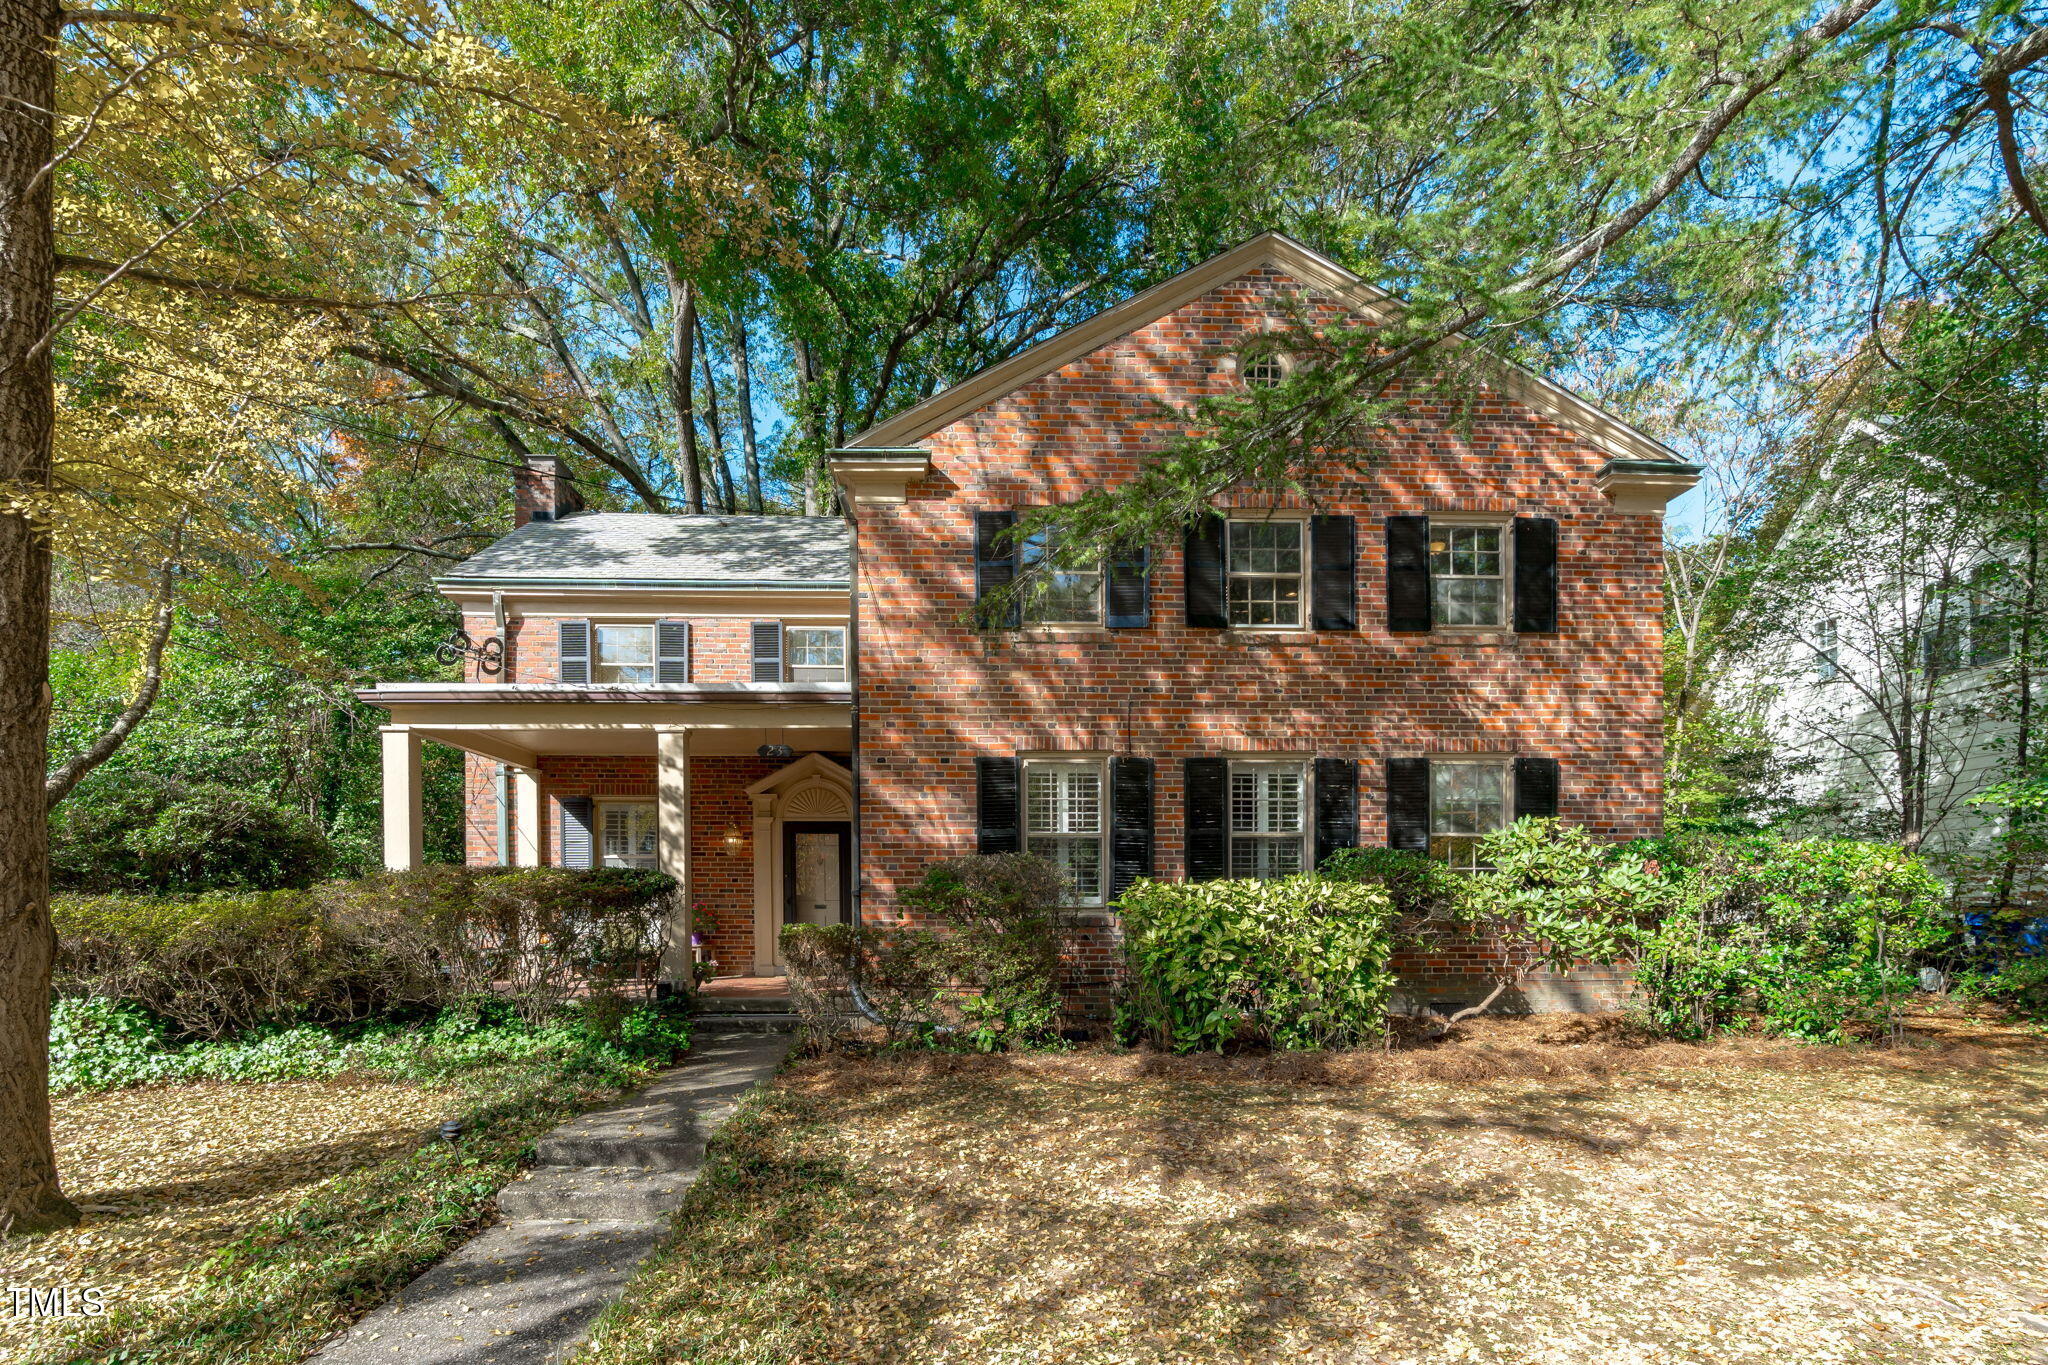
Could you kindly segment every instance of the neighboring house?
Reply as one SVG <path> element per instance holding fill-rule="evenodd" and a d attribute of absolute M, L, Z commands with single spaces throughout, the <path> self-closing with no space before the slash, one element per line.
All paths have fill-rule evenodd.
<path fill-rule="evenodd" d="M 2024 557 L 1961 509 L 1902 484 L 1824 477 L 1788 520 L 1777 553 L 1790 566 L 1766 581 L 1758 637 L 1730 669 L 1729 699 L 1760 719 L 1794 825 L 1915 846 L 1960 883 L 1967 901 L 1995 900 L 2002 878 L 1995 836 L 2003 831 L 2003 811 L 1971 799 L 2009 775 L 2014 748 L 2015 649 Z M 2014 878 L 2015 899 L 2039 901 L 2043 891 L 2039 869 L 2029 867 Z M 1882 440 L 1882 430 L 1859 422 L 1850 436 Z"/>
<path fill-rule="evenodd" d="M 1233 492 L 1180 544 L 1059 581 L 1022 624 L 976 629 L 976 596 L 1012 579 L 1033 552 L 1000 548 L 1015 513 L 1118 482 L 1181 429 L 1166 408 L 1265 377 L 1239 373 L 1238 343 L 1291 320 L 1298 303 L 1327 318 L 1385 319 L 1396 302 L 1302 244 L 1271 233 L 1206 262 L 865 432 L 831 457 L 847 520 L 579 514 L 556 469 L 538 459 L 521 484 L 532 519 L 441 584 L 462 605 L 472 637 L 504 640 L 506 674 L 457 684 L 385 685 L 363 695 L 393 713 L 386 735 L 387 857 L 397 866 L 419 858 L 417 743 L 426 738 L 469 750 L 472 861 L 649 862 L 677 874 L 721 971 L 775 972 L 778 927 L 789 920 L 902 918 L 899 893 L 940 857 L 1024 848 L 1056 860 L 1073 880 L 1083 925 L 1073 951 L 1076 990 L 1098 1002 L 1114 967 L 1114 896 L 1135 877 L 1279 876 L 1356 843 L 1389 844 L 1468 861 L 1473 838 L 1522 814 L 1555 814 L 1613 840 L 1658 833 L 1662 820 L 1661 511 L 1697 474 L 1644 434 L 1530 373 L 1509 367 L 1463 412 L 1419 395 L 1377 456 L 1307 472 L 1299 497 Z M 1406 990 L 1427 1000 L 1470 999 L 1479 989 L 1471 965 L 1454 954 L 1403 964 Z M 1610 973 L 1530 988 L 1532 1007 L 1613 1002 Z"/>

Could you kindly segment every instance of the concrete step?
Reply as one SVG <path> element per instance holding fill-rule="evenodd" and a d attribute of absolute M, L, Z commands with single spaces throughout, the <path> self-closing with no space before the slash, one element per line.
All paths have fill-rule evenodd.
<path fill-rule="evenodd" d="M 586 1136 L 550 1134 L 535 1144 L 538 1167 L 633 1169 L 652 1171 L 692 1170 L 705 1159 L 705 1141 L 699 1137 L 681 1138 Z"/>
<path fill-rule="evenodd" d="M 736 997 L 720 997 L 699 995 L 695 1011 L 699 1016 L 718 1015 L 771 1014 L 790 1012 L 791 1004 L 789 996 Z"/>
<path fill-rule="evenodd" d="M 795 1033 L 800 1023 L 800 1017 L 792 1012 L 764 1013 L 698 1014 L 693 1021 L 693 1029 L 697 1036 L 712 1037 Z"/>
<path fill-rule="evenodd" d="M 584 1167 L 573 1168 L 548 1166 L 533 1169 L 500 1190 L 500 1215 L 507 1220 L 569 1220 L 643 1222 L 664 1219 L 679 1206 L 699 1174 L 696 1169 L 672 1171 Z"/>

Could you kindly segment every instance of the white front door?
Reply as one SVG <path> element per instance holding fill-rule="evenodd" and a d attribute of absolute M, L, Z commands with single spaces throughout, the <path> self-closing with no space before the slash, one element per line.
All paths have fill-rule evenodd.
<path fill-rule="evenodd" d="M 657 808 L 654 803 L 619 803 L 600 806 L 601 826 L 601 865 L 605 867 L 658 869 Z"/>

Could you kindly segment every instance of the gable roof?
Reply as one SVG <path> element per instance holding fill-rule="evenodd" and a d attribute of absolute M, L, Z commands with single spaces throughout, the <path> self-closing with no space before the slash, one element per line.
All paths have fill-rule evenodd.
<path fill-rule="evenodd" d="M 846 523 L 837 517 L 767 516 L 722 516 L 597 512 L 525 524 L 468 559 L 436 582 L 442 589 L 619 585 L 689 588 L 847 589 L 851 575 L 850 537 Z"/>
<path fill-rule="evenodd" d="M 1397 298 L 1288 235 L 1269 231 L 1197 265 L 948 388 L 851 438 L 846 449 L 903 449 L 1020 388 L 1185 305 L 1261 265 L 1270 265 L 1309 286 L 1335 294 L 1366 316 L 1390 322 L 1406 311 Z M 1679 462 L 1678 456 L 1666 446 L 1597 405 L 1513 362 L 1492 359 L 1487 362 L 1493 387 L 1619 459 Z"/>

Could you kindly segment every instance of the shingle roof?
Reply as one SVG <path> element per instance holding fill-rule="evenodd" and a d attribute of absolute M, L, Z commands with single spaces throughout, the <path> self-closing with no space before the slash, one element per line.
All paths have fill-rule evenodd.
<path fill-rule="evenodd" d="M 773 516 L 699 516 L 641 513 L 579 513 L 558 521 L 528 523 L 468 559 L 439 581 L 444 585 L 633 583 L 678 586 L 847 587 L 850 581 L 849 531 L 841 519 L 829 517 Z"/>

